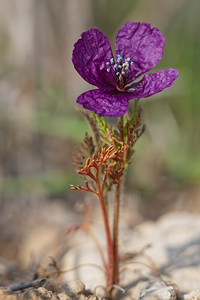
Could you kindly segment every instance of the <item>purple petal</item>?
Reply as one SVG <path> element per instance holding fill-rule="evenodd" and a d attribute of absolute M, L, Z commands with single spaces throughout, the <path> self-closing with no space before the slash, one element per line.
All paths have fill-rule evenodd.
<path fill-rule="evenodd" d="M 92 111 L 97 114 L 101 115 L 102 116 L 107 116 L 116 117 L 124 115 L 128 107 L 128 99 L 131 97 L 129 93 L 113 93 L 105 92 L 101 90 L 97 89 L 93 90 L 91 90 L 84 93 L 79 96 L 77 100 L 77 103 L 82 105 L 85 108 Z"/>
<path fill-rule="evenodd" d="M 107 89 L 110 90 L 114 88 L 115 82 L 113 78 L 112 73 L 106 70 L 110 67 L 105 63 L 109 62 L 113 55 L 111 47 L 107 38 L 103 33 L 96 29 L 93 28 L 81 34 L 81 38 L 75 43 L 73 52 L 72 56 L 72 60 L 75 68 L 82 77 L 84 79 L 91 84 L 103 89 Z"/>
<path fill-rule="evenodd" d="M 118 32 L 116 37 L 115 46 L 116 56 L 119 55 L 125 59 L 129 57 L 133 63 L 130 70 L 129 83 L 143 74 L 150 70 L 159 62 L 162 57 L 165 43 L 165 39 L 160 31 L 156 28 L 151 29 L 151 25 L 147 23 L 139 23 L 127 22 Z"/>
<path fill-rule="evenodd" d="M 132 94 L 133 98 L 143 98 L 148 97 L 161 91 L 173 85 L 174 81 L 178 76 L 178 71 L 175 69 L 166 69 L 168 70 L 163 70 L 153 73 L 146 74 L 140 82 L 134 83 L 129 87 L 128 91 Z"/>

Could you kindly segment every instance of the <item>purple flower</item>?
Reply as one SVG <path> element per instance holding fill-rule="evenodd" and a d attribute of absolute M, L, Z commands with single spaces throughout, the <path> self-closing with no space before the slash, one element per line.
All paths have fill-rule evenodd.
<path fill-rule="evenodd" d="M 74 66 L 78 73 L 89 83 L 98 87 L 98 89 L 94 89 L 81 94 L 76 101 L 85 108 L 93 111 L 102 116 L 119 116 L 124 115 L 128 107 L 129 100 L 136 98 L 145 98 L 157 93 L 172 85 L 178 74 L 177 70 L 173 69 L 162 70 L 154 73 L 149 73 L 143 76 L 143 78 L 135 82 L 134 81 L 157 65 L 163 54 L 165 39 L 160 31 L 156 28 L 151 29 L 151 25 L 147 23 L 140 23 L 126 22 L 117 33 L 115 44 L 115 59 L 108 40 L 106 36 L 98 30 L 93 28 L 83 33 L 80 39 L 75 43 L 72 58 Z"/>

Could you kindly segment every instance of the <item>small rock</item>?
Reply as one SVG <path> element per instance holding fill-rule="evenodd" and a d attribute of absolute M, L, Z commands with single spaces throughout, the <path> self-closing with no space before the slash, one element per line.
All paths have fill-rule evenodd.
<path fill-rule="evenodd" d="M 99 296 L 93 295 L 90 296 L 86 299 L 91 300 L 105 300 L 105 299 Z"/>
<path fill-rule="evenodd" d="M 161 281 L 157 281 L 149 285 L 143 292 L 140 297 L 140 299 L 144 300 L 148 299 L 152 299 L 169 300 L 176 300 L 176 293 L 173 287 L 174 286 L 167 286 Z"/>
<path fill-rule="evenodd" d="M 8 293 L 8 289 L 3 287 L 0 287 L 0 295 L 6 295 L 4 294 Z"/>
<path fill-rule="evenodd" d="M 200 300 L 200 290 L 198 289 L 196 290 L 195 290 L 190 293 L 183 295 L 182 299 L 187 300 Z"/>
<path fill-rule="evenodd" d="M 78 299 L 76 296 L 76 299 L 81 300 L 87 300 L 89 298 L 83 294 L 79 294 L 81 295 L 78 295 Z M 72 300 L 71 297 L 70 300 Z"/>
<path fill-rule="evenodd" d="M 63 292 L 64 293 L 60 293 L 56 296 L 58 296 L 59 300 L 69 300 L 72 298 L 70 297 L 65 293 Z"/>
<path fill-rule="evenodd" d="M 71 296 L 82 294 L 85 292 L 85 286 L 83 282 L 79 280 L 73 280 L 71 281 L 70 281 L 63 285 L 63 287 L 68 295 Z"/>
<path fill-rule="evenodd" d="M 48 291 L 47 289 L 43 287 L 39 287 L 37 290 L 38 295 L 38 299 L 45 299 L 45 300 L 49 299 L 53 300 L 57 300 L 57 298 L 52 291 Z"/>

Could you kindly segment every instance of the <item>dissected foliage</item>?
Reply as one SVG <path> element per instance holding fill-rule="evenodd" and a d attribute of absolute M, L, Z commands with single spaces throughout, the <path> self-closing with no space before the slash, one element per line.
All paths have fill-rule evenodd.
<path fill-rule="evenodd" d="M 79 147 L 77 147 L 76 152 L 73 152 L 72 155 L 72 159 L 74 167 L 79 170 L 79 169 L 83 168 L 88 157 L 92 157 L 93 153 L 94 155 L 95 147 L 94 142 L 92 136 L 88 136 L 90 135 L 86 132 L 82 144 L 81 142 Z"/>
<path fill-rule="evenodd" d="M 72 186 L 72 189 L 85 190 L 97 194 L 95 185 L 101 176 L 102 178 L 102 192 L 105 196 L 113 184 L 118 184 L 123 176 L 124 171 L 131 162 L 134 152 L 134 146 L 139 137 L 141 136 L 144 131 L 144 126 L 142 123 L 141 112 L 136 109 L 137 101 L 130 118 L 124 122 L 123 116 L 119 121 L 116 129 L 114 126 L 110 126 L 103 117 L 86 111 L 82 111 L 90 126 L 93 133 L 93 137 L 86 133 L 84 139 L 76 153 L 73 153 L 73 162 L 77 169 L 79 174 L 88 178 L 85 181 L 85 186 Z"/>

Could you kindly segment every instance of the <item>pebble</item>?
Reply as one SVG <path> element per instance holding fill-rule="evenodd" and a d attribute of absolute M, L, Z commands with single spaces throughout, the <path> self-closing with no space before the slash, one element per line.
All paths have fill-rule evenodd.
<path fill-rule="evenodd" d="M 84 293 L 85 291 L 85 285 L 82 281 L 78 280 L 73 280 L 66 282 L 63 286 L 64 290 L 66 290 L 66 293 L 70 296 L 76 296 Z"/>
<path fill-rule="evenodd" d="M 161 281 L 159 280 L 155 282 L 150 284 L 143 292 L 140 297 L 140 299 L 144 300 L 148 299 L 152 299 L 169 300 L 177 300 L 176 293 L 173 286 L 167 286 Z"/>
<path fill-rule="evenodd" d="M 185 300 L 200 300 L 200 290 L 198 289 L 196 290 L 195 290 L 189 293 L 182 296 L 182 299 Z"/>

